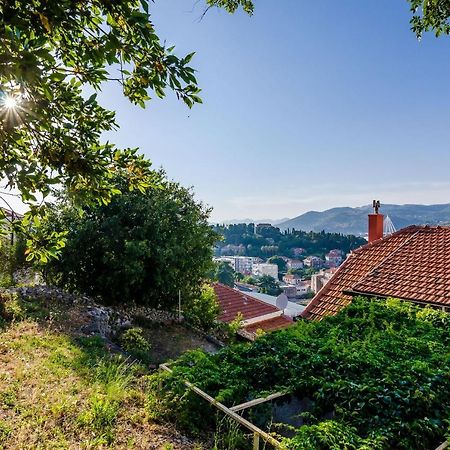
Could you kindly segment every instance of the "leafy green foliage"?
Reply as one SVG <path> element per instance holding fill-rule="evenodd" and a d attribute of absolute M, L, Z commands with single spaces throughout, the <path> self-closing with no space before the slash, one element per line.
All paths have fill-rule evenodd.
<path fill-rule="evenodd" d="M 217 297 L 214 290 L 211 286 L 205 284 L 202 288 L 200 295 L 193 299 L 185 309 L 183 313 L 186 319 L 197 328 L 207 331 L 211 329 L 215 324 L 220 311 Z"/>
<path fill-rule="evenodd" d="M 139 359 L 146 362 L 149 358 L 149 353 L 151 349 L 151 345 L 145 338 L 143 334 L 143 330 L 138 327 L 134 327 L 128 329 L 122 334 L 120 339 L 122 347 L 129 353 Z"/>
<path fill-rule="evenodd" d="M 3 444 L 11 433 L 12 431 L 8 425 L 2 420 L 0 420 L 0 445 L 4 445 Z"/>
<path fill-rule="evenodd" d="M 438 0 L 408 0 L 411 6 L 411 10 L 414 14 L 411 20 L 411 28 L 416 34 L 418 38 L 422 38 L 424 32 L 433 31 L 437 37 L 443 34 L 450 34 L 450 2 Z"/>
<path fill-rule="evenodd" d="M 216 237 L 208 223 L 209 209 L 194 200 L 192 192 L 176 183 L 162 180 L 160 189 L 152 189 L 144 193 L 138 191 L 128 192 L 116 197 L 107 205 L 85 207 L 83 215 L 79 215 L 77 209 L 69 206 L 57 208 L 52 218 L 50 231 L 68 230 L 67 241 L 58 261 L 51 261 L 43 270 L 49 282 L 69 289 L 100 297 L 107 304 L 133 302 L 171 309 L 178 304 L 178 294 L 180 290 L 185 303 L 199 294 L 202 280 L 211 265 L 212 247 Z"/>
<path fill-rule="evenodd" d="M 278 282 L 272 276 L 266 275 L 262 275 L 264 276 L 259 277 L 256 282 L 256 285 L 260 287 L 260 292 L 266 294 L 274 296 L 279 295 L 282 291 L 282 290 L 279 286 Z"/>
<path fill-rule="evenodd" d="M 114 112 L 104 108 L 97 102 L 97 94 L 104 82 L 116 82 L 122 87 L 123 95 L 133 103 L 142 107 L 154 96 L 162 98 L 171 90 L 189 107 L 201 102 L 194 69 L 190 65 L 194 52 L 181 57 L 174 54 L 174 47 L 167 47 L 160 39 L 150 18 L 148 0 L 89 0 L 85 1 L 53 0 L 16 0 L 0 2 L 0 25 L 2 40 L 0 52 L 0 179 L 6 180 L 8 186 L 18 190 L 23 201 L 31 206 L 28 220 L 14 224 L 27 232 L 27 221 L 46 218 L 41 209 L 42 201 L 63 187 L 78 202 L 98 202 L 106 204 L 120 191 L 115 184 L 118 175 L 127 178 L 130 189 L 142 191 L 157 184 L 150 169 L 151 163 L 135 149 L 119 149 L 102 138 L 103 133 L 118 129 Z M 31 250 L 38 245 L 51 251 L 30 251 L 29 256 L 44 263 L 61 251 L 61 235 L 42 235 L 33 242 L 29 242 Z M 207 7 L 221 7 L 233 13 L 240 7 L 251 14 L 254 9 L 250 0 L 207 0 Z"/>
<path fill-rule="evenodd" d="M 358 298 L 336 316 L 327 318 L 320 322 L 301 322 L 289 329 L 265 335 L 252 344 L 232 345 L 213 355 L 196 352 L 187 353 L 173 367 L 173 376 L 163 376 L 165 399 L 173 410 L 171 416 L 185 426 L 200 429 L 205 425 L 204 403 L 194 394 L 186 393 L 180 380 L 187 379 L 217 399 L 230 406 L 273 392 L 284 390 L 301 399 L 310 398 L 313 406 L 303 417 L 305 423 L 293 438 L 284 441 L 288 448 L 299 449 L 311 448 L 386 449 L 432 449 L 444 440 L 450 417 L 450 315 L 395 300 L 380 301 Z"/>
<path fill-rule="evenodd" d="M 213 275 L 213 279 L 227 286 L 234 287 L 235 273 L 229 262 L 224 261 L 220 261 L 216 263 L 215 270 Z"/>
<path fill-rule="evenodd" d="M 278 266 L 278 271 L 281 272 L 286 272 L 286 260 L 279 256 L 271 256 L 267 261 L 268 263 L 275 264 Z"/>
<path fill-rule="evenodd" d="M 13 241 L 11 240 L 11 236 L 4 237 L 0 237 L 0 287 L 8 287 L 14 284 L 14 274 L 17 270 L 27 267 L 24 254 L 25 250 L 25 239 L 20 235 L 14 237 Z"/>
<path fill-rule="evenodd" d="M 373 450 L 382 449 L 384 444 L 383 439 L 372 439 L 370 438 L 364 439 L 357 435 L 357 429 L 332 420 L 326 420 L 316 425 L 306 425 L 300 428 L 298 432 L 294 438 L 286 442 L 288 448 L 299 450 L 309 449 L 322 450 L 339 450 L 344 448 L 347 450 Z"/>

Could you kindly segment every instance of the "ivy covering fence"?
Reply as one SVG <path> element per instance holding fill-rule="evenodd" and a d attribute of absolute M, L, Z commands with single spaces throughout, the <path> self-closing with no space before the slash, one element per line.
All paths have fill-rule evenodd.
<path fill-rule="evenodd" d="M 302 321 L 290 329 L 262 336 L 256 342 L 232 345 L 212 355 L 197 351 L 188 353 L 172 365 L 173 375 L 159 374 L 162 389 L 158 403 L 160 410 L 194 433 L 216 428 L 216 416 L 204 401 L 191 392 L 187 392 L 182 380 L 188 380 L 229 407 L 282 389 L 300 399 L 309 399 L 312 406 L 303 416 L 304 424 L 295 430 L 293 437 L 279 439 L 290 449 L 433 449 L 449 437 L 450 403 L 450 314 L 391 299 L 384 301 L 356 298 L 351 305 L 337 315 L 318 322 Z"/>

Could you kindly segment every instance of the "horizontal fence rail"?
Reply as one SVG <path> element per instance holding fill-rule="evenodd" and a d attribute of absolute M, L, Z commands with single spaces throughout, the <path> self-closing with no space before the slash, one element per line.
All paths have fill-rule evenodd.
<path fill-rule="evenodd" d="M 183 382 L 188 388 L 207 401 L 221 411 L 249 430 L 253 433 L 253 449 L 258 450 L 259 446 L 260 438 L 267 442 L 277 449 L 281 449 L 281 443 L 264 431 L 235 412 L 234 408 L 229 408 L 222 404 L 187 380 Z M 277 393 L 267 397 L 258 399 L 238 405 L 235 408 L 239 407 L 239 411 L 254 405 L 262 403 L 271 400 L 271 397 L 276 398 L 285 394 Z M 160 368 L 165 371 L 171 373 L 174 371 L 169 368 L 167 364 L 160 364 Z M 249 404 L 253 402 L 250 406 Z"/>

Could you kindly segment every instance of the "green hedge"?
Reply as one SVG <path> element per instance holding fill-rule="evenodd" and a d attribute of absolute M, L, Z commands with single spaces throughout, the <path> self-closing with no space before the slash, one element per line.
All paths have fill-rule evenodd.
<path fill-rule="evenodd" d="M 445 439 L 450 417 L 450 315 L 434 310 L 391 299 L 382 301 L 358 298 L 338 315 L 319 322 L 300 322 L 290 329 L 266 335 L 251 344 L 239 344 L 228 347 L 213 356 L 198 351 L 187 353 L 175 363 L 173 376 L 163 375 L 163 400 L 169 415 L 191 431 L 203 430 L 207 425 L 213 426 L 214 414 L 205 414 L 206 403 L 191 393 L 187 394 L 181 380 L 188 379 L 217 399 L 229 406 L 284 389 L 297 396 L 312 398 L 314 405 L 313 410 L 304 415 L 306 424 L 299 428 L 294 439 L 283 439 L 287 447 L 294 449 L 366 449 L 432 449 Z"/>

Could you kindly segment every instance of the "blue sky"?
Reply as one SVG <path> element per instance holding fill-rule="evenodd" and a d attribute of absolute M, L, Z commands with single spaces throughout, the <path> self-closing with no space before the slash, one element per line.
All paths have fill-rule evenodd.
<path fill-rule="evenodd" d="M 197 198 L 214 207 L 212 219 L 293 217 L 311 209 L 321 210 L 336 206 L 359 206 L 377 198 L 386 203 L 450 203 L 450 90 L 450 37 L 437 39 L 429 34 L 419 43 L 409 28 L 410 11 L 405 0 L 347 0 L 341 1 L 257 0 L 253 18 L 241 13 L 230 15 L 223 11 L 210 11 L 202 21 L 198 20 L 205 5 L 195 0 L 157 0 L 152 6 L 152 19 L 160 35 L 176 47 L 179 54 L 197 51 L 192 65 L 197 68 L 204 104 L 189 110 L 170 93 L 165 101 L 153 100 L 144 111 L 128 103 L 116 85 L 106 85 L 100 97 L 103 104 L 117 111 L 120 130 L 108 137 L 120 146 L 140 147 L 156 167 L 163 166 L 169 177 L 194 188 Z"/>

